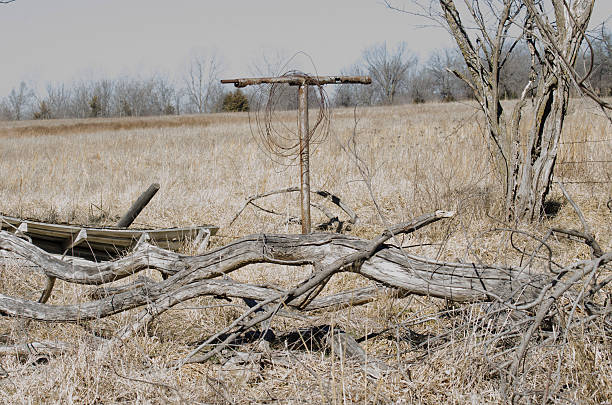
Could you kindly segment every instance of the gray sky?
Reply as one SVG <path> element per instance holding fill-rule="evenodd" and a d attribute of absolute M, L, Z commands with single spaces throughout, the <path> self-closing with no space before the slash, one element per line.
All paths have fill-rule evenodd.
<path fill-rule="evenodd" d="M 187 0 L 18 0 L 13 3 L 0 6 L 2 73 L 0 80 L 0 97 L 4 96 L 23 79 L 42 89 L 47 82 L 69 82 L 73 80 L 128 75 L 167 73 L 177 77 L 192 52 L 215 49 L 224 61 L 226 77 L 250 75 L 255 60 L 260 60 L 263 53 L 270 55 L 280 52 L 289 56 L 299 51 L 305 52 L 313 59 L 319 74 L 335 74 L 357 60 L 365 47 L 384 41 L 391 46 L 405 40 L 410 48 L 424 58 L 430 50 L 452 45 L 445 31 L 439 28 L 417 28 L 417 24 L 428 23 L 421 19 L 387 9 L 380 0 L 223 0 L 219 1 Z M 612 14 L 612 0 L 598 0 L 592 21 L 599 23 Z M 305 57 L 298 57 L 294 65 L 287 66 L 313 72 Z"/>

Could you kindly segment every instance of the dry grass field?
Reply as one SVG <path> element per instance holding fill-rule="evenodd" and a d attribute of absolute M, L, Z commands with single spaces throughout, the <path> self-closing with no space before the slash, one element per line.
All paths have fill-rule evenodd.
<path fill-rule="evenodd" d="M 138 309 L 84 324 L 30 322 L 0 317 L 0 344 L 48 340 L 65 342 L 69 347 L 62 353 L 34 363 L 29 356 L 0 355 L 0 366 L 9 374 L 0 379 L 0 403 L 493 403 L 505 402 L 509 388 L 501 374 L 495 373 L 487 343 L 487 327 L 474 321 L 484 306 L 472 304 L 459 307 L 432 297 L 380 298 L 368 305 L 292 318 L 276 317 L 271 324 L 280 333 L 311 325 L 333 325 L 358 338 L 385 331 L 361 342 L 366 352 L 390 365 L 390 371 L 379 378 L 367 377 L 360 366 L 323 351 L 293 351 L 249 343 L 238 350 L 261 354 L 257 363 L 232 368 L 222 364 L 221 358 L 172 370 L 167 364 L 183 357 L 202 341 L 237 317 L 244 308 L 241 302 L 202 297 L 177 306 L 153 321 L 146 333 L 108 353 L 99 343 L 137 315 Z M 148 185 L 157 181 L 162 188 L 133 225 L 162 227 L 213 224 L 222 228 L 212 240 L 211 250 L 244 235 L 259 233 L 299 233 L 300 227 L 287 219 L 299 213 L 297 193 L 260 200 L 262 206 L 284 214 L 276 216 L 249 206 L 230 227 L 230 221 L 251 195 L 298 185 L 297 167 L 275 164 L 254 142 L 247 113 L 161 118 L 1 123 L 0 128 L 0 212 L 7 215 L 59 222 L 112 225 Z M 503 218 L 500 183 L 491 164 L 481 117 L 474 104 L 468 102 L 366 108 L 354 110 L 333 110 L 329 138 L 312 154 L 312 187 L 334 193 L 355 210 L 360 220 L 348 233 L 370 239 L 390 225 L 439 209 L 457 211 L 455 216 L 414 233 L 401 241 L 411 253 L 446 260 L 520 265 L 525 258 L 512 248 Z M 612 393 L 612 335 L 602 325 L 597 332 L 572 330 L 563 345 L 542 346 L 532 351 L 519 402 L 568 403 L 611 403 Z M 612 198 L 612 163 L 581 163 L 612 160 L 612 126 L 587 102 L 574 100 L 566 123 L 557 176 L 583 211 L 604 251 L 612 251 L 612 213 L 605 204 Z M 11 257 L 0 260 L 0 293 L 37 300 L 45 280 L 37 269 Z M 277 265 L 251 265 L 232 274 L 232 278 L 253 283 L 284 285 L 297 282 L 311 270 Z M 521 230 L 542 237 L 552 226 L 580 229 L 578 217 L 555 186 L 549 198 L 560 206 L 557 214 Z M 561 238 L 550 241 L 553 261 L 563 264 L 589 257 L 588 246 Z M 91 287 L 58 282 L 50 304 L 85 302 Z M 351 275 L 333 277 L 323 294 L 351 286 L 369 285 L 370 281 Z M 513 242 L 529 251 L 537 242 L 525 236 L 515 236 Z M 295 127 L 295 112 L 278 114 L 289 128 Z M 313 223 L 324 222 L 325 216 L 314 208 Z M 353 138 L 357 153 L 348 153 L 347 144 Z M 193 253 L 193 246 L 185 245 L 184 253 Z M 537 260 L 544 273 L 546 262 Z"/>

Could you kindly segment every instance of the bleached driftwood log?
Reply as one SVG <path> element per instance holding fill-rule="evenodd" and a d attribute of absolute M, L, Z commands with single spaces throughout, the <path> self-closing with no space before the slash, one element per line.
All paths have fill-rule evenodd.
<path fill-rule="evenodd" d="M 345 303 L 369 301 L 374 291 L 363 290 L 333 297 L 314 298 L 305 306 L 299 298 L 319 284 L 313 281 L 322 270 L 333 267 L 332 273 L 340 271 L 356 272 L 385 286 L 400 289 L 403 294 L 414 294 L 438 297 L 458 302 L 503 299 L 515 303 L 524 303 L 536 298 L 549 279 L 545 276 L 525 273 L 511 268 L 458 263 L 445 263 L 411 255 L 395 247 L 384 244 L 392 235 L 411 232 L 452 214 L 439 211 L 422 217 L 411 222 L 397 225 L 372 242 L 345 235 L 317 233 L 306 235 L 277 235 L 263 234 L 248 236 L 217 249 L 197 256 L 186 256 L 144 244 L 129 256 L 115 261 L 99 263 L 81 261 L 68 263 L 9 233 L 0 232 L 0 249 L 7 250 L 39 266 L 47 276 L 74 283 L 100 285 L 126 277 L 148 268 L 155 269 L 171 277 L 159 282 L 146 281 L 102 298 L 74 305 L 55 306 L 0 294 L 0 310 L 3 314 L 45 321 L 80 321 L 100 318 L 145 305 L 166 309 L 186 300 L 205 295 L 245 298 L 260 301 L 270 300 L 289 292 L 218 278 L 250 264 L 267 263 L 293 266 L 314 265 L 313 278 L 304 281 L 301 286 L 313 284 L 302 293 L 284 302 L 287 306 L 308 311 Z"/>

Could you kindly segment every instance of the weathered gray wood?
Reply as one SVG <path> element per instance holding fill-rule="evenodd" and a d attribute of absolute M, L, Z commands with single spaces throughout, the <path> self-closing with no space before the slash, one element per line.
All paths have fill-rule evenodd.
<path fill-rule="evenodd" d="M 52 276 L 47 276 L 47 282 L 45 287 L 38 302 L 43 304 L 47 302 L 50 297 L 56 281 L 56 278 Z"/>
<path fill-rule="evenodd" d="M 27 231 L 28 233 L 28 227 L 26 222 L 22 222 L 17 228 L 15 231 L 16 234 L 25 234 Z"/>
<path fill-rule="evenodd" d="M 173 276 L 166 280 L 144 285 L 97 300 L 76 305 L 56 306 L 46 305 L 0 294 L 0 311 L 9 315 L 48 321 L 74 321 L 99 318 L 143 305 L 149 305 L 148 314 L 162 312 L 173 305 L 195 297 L 207 295 L 246 298 L 263 301 L 284 295 L 278 290 L 212 278 L 226 274 L 252 263 L 270 263 L 297 266 L 316 263 L 323 270 L 355 272 L 385 285 L 401 289 L 402 293 L 434 296 L 460 302 L 486 300 L 499 298 L 514 302 L 526 302 L 535 299 L 549 280 L 546 276 L 530 275 L 520 270 L 503 267 L 456 263 L 444 263 L 409 255 L 397 248 L 380 243 L 395 234 L 412 231 L 449 215 L 443 212 L 421 217 L 413 222 L 397 225 L 373 241 L 335 234 L 281 235 L 255 235 L 238 240 L 225 246 L 198 256 L 184 256 L 145 244 L 131 255 L 112 262 L 96 263 L 67 263 L 6 232 L 0 232 L 0 249 L 8 250 L 40 266 L 47 275 L 67 281 L 88 284 L 102 284 L 128 276 L 150 267 Z M 300 307 L 296 298 L 316 286 L 319 278 L 330 277 L 322 271 L 294 289 L 286 301 L 286 305 Z M 324 297 L 313 300 L 303 311 L 334 305 L 334 301 Z"/>
<path fill-rule="evenodd" d="M 116 227 L 125 228 L 129 227 L 144 208 L 150 201 L 158 191 L 161 186 L 157 183 L 152 183 L 146 191 L 141 194 L 138 199 L 134 202 L 130 208 L 119 221 Z"/>
<path fill-rule="evenodd" d="M 78 245 L 87 240 L 87 232 L 85 229 L 81 229 L 77 235 L 73 239 L 72 237 L 66 241 L 62 247 L 64 251 L 64 254 Z"/>
<path fill-rule="evenodd" d="M 38 342 L 34 342 L 11 345 L 4 345 L 0 346 L 0 355 L 15 355 L 19 357 L 26 357 L 36 355 L 50 355 L 65 352 L 72 347 L 68 344 L 63 342 L 53 341 L 42 341 Z"/>
<path fill-rule="evenodd" d="M 210 241 L 211 234 L 210 230 L 203 228 L 198 232 L 198 233 L 194 241 L 194 246 L 196 246 L 197 250 L 197 254 L 201 254 L 206 251 L 209 245 Z"/>

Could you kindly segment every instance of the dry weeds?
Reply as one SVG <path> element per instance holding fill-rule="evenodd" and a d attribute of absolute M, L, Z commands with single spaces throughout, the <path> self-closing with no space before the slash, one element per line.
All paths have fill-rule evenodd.
<path fill-rule="evenodd" d="M 239 349 L 261 354 L 253 364 L 230 366 L 213 361 L 176 370 L 166 368 L 215 331 L 229 324 L 242 311 L 241 303 L 199 298 L 169 311 L 154 321 L 147 333 L 109 354 L 98 349 L 98 336 L 107 336 L 131 320 L 135 311 L 82 325 L 33 322 L 0 318 L 0 341 L 11 343 L 57 339 L 73 346 L 68 352 L 49 358 L 2 356 L 0 364 L 9 376 L 0 380 L 0 402 L 5 403 L 433 403 L 501 403 L 508 395 L 503 379 L 492 369 L 487 346 L 487 325 L 478 324 L 480 304 L 453 308 L 441 300 L 425 297 L 397 299 L 384 296 L 365 306 L 315 314 L 308 319 L 276 318 L 271 325 L 280 332 L 310 325 L 331 324 L 359 338 L 379 331 L 387 331 L 362 343 L 368 353 L 392 365 L 393 371 L 379 379 L 368 379 L 361 368 L 322 351 L 294 351 L 250 345 Z M 161 189 L 134 226 L 180 226 L 210 223 L 222 226 L 212 245 L 221 245 L 239 236 L 259 232 L 299 232 L 299 226 L 286 220 L 299 212 L 297 194 L 271 197 L 261 203 L 287 215 L 277 217 L 249 207 L 231 227 L 226 226 L 249 195 L 297 185 L 296 167 L 281 167 L 267 160 L 252 138 L 247 114 L 220 114 L 201 116 L 136 119 L 4 123 L 0 129 L 0 211 L 8 215 L 62 222 L 112 224 L 151 182 L 160 182 Z M 456 210 L 458 215 L 399 241 L 414 253 L 457 260 L 519 264 L 523 259 L 510 245 L 510 234 L 501 230 L 500 186 L 488 158 L 487 140 L 482 137 L 481 118 L 472 103 L 452 103 L 359 109 L 356 135 L 359 163 L 342 149 L 356 127 L 352 109 L 333 111 L 331 136 L 312 156 L 312 187 L 336 193 L 359 214 L 359 222 L 350 233 L 369 238 L 388 225 L 437 209 Z M 610 334 L 591 330 L 573 331 L 564 346 L 538 347 L 525 377 L 529 390 L 520 399 L 521 403 L 548 396 L 551 402 L 602 403 L 612 398 L 612 356 Z M 603 182 L 567 184 L 568 190 L 583 210 L 604 250 L 612 249 L 612 214 L 605 204 L 612 196 L 612 163 L 566 163 L 558 170 L 560 180 Z M 574 101 L 566 125 L 559 161 L 611 160 L 612 142 L 587 142 L 612 137 L 612 127 L 586 103 Z M 45 281 L 35 268 L 7 258 L 0 263 L 0 292 L 36 299 Z M 286 285 L 300 279 L 309 269 L 256 265 L 240 270 L 235 277 L 245 281 Z M 523 231 L 542 236 L 552 226 L 581 229 L 578 219 L 557 189 L 550 196 L 559 206 L 558 213 Z M 559 239 L 552 241 L 553 260 L 563 264 L 590 254 L 582 243 Z M 86 301 L 89 288 L 59 282 L 50 303 Z M 348 275 L 333 278 L 326 291 L 367 284 L 365 280 Z M 533 248 L 533 239 L 514 236 L 515 244 Z M 288 126 L 296 125 L 294 113 L 283 114 Z M 368 184 L 381 211 L 377 211 L 368 190 Z M 314 211 L 315 222 L 323 222 L 324 216 Z M 364 179 L 357 165 L 365 165 L 367 175 Z"/>

